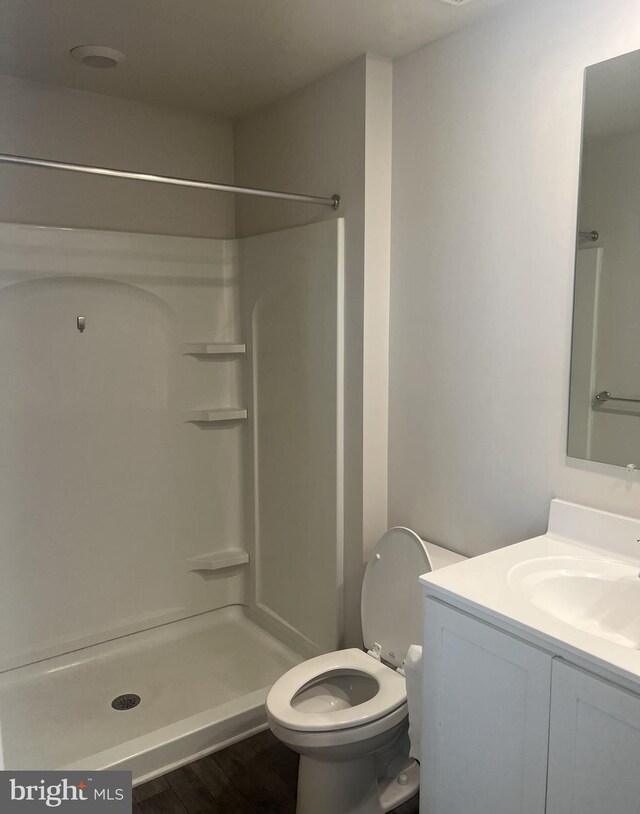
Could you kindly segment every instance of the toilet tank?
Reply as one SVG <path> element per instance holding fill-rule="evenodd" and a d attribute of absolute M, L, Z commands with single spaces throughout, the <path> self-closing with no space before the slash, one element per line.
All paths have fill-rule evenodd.
<path fill-rule="evenodd" d="M 436 570 L 466 560 L 467 557 L 451 551 L 428 541 L 423 540 L 431 562 L 432 570 Z"/>

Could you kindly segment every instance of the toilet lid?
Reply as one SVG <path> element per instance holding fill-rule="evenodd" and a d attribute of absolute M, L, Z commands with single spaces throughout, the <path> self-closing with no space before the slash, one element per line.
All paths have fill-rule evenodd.
<path fill-rule="evenodd" d="M 382 659 L 397 667 L 401 667 L 411 644 L 422 644 L 422 600 L 419 576 L 432 570 L 426 547 L 421 538 L 408 528 L 394 527 L 386 532 L 377 543 L 366 567 L 361 598 L 361 614 L 364 643 L 367 649 L 373 651 L 375 643 L 380 645 Z"/>

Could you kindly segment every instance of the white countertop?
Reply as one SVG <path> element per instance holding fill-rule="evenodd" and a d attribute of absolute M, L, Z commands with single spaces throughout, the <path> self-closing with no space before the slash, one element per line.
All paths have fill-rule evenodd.
<path fill-rule="evenodd" d="M 578 628 L 535 605 L 514 579 L 514 570 L 524 562 L 551 557 L 567 557 L 613 561 L 640 568 L 640 520 L 598 511 L 557 500 L 553 500 L 548 533 L 425 575 L 420 578 L 425 594 L 454 606 L 571 661 L 608 677 L 611 673 L 637 692 L 640 688 L 640 650 L 619 644 Z M 636 611 L 640 617 L 640 604 Z"/>

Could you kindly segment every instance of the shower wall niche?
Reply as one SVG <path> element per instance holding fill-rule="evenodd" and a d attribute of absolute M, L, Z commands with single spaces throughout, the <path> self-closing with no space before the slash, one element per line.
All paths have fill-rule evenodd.
<path fill-rule="evenodd" d="M 248 607 L 254 619 L 306 653 L 332 648 L 338 642 L 341 581 L 341 529 L 342 223 L 333 221 L 244 241 L 187 238 L 0 224 L 0 592 L 0 669 L 4 670 L 229 605 Z"/>

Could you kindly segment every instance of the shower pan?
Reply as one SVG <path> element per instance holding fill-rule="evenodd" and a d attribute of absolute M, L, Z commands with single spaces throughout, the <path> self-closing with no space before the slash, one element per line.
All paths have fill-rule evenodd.
<path fill-rule="evenodd" d="M 0 764 L 7 769 L 129 768 L 138 783 L 265 727 L 264 699 L 270 684 L 301 659 L 337 647 L 341 628 L 342 532 L 343 220 L 338 219 L 235 241 L 0 224 L 0 546 Z"/>

